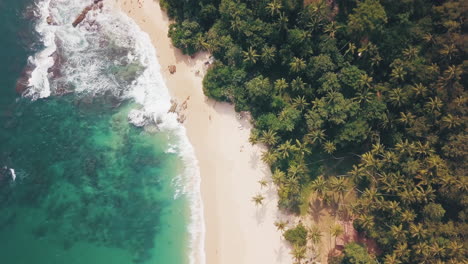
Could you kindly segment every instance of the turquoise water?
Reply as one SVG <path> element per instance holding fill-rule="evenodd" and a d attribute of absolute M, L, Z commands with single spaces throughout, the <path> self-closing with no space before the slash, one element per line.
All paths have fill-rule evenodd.
<path fill-rule="evenodd" d="M 183 174 L 184 166 L 180 154 L 175 151 L 167 151 L 177 143 L 172 131 L 159 131 L 153 126 L 138 127 L 129 123 L 129 112 L 142 106 L 116 90 L 86 92 L 89 86 L 95 88 L 97 84 L 82 84 L 80 77 L 70 81 L 67 74 L 73 70 L 67 63 L 72 60 L 70 50 L 63 49 L 62 55 L 68 59 L 64 66 L 60 78 L 50 79 L 53 94 L 40 99 L 18 95 L 15 91 L 15 84 L 26 64 L 28 56 L 33 56 L 45 48 L 35 30 L 38 18 L 33 18 L 25 11 L 32 7 L 32 1 L 0 0 L 0 35 L 0 56 L 3 62 L 0 66 L 0 167 L 7 167 L 0 170 L 0 262 L 5 264 L 100 263 L 128 264 L 133 263 L 188 263 L 190 246 L 190 208 L 188 195 L 181 192 L 176 180 Z M 120 62 L 96 73 L 100 80 L 112 79 L 112 75 L 117 76 L 118 88 L 125 91 L 145 66 Z M 61 84 L 74 92 L 63 96 L 55 95 L 53 87 Z M 114 51 L 125 48 L 115 43 L 112 62 L 120 60 Z M 110 46 L 103 46 L 97 53 L 107 60 L 105 49 Z M 17 178 L 13 181 L 10 169 L 14 169 Z"/>

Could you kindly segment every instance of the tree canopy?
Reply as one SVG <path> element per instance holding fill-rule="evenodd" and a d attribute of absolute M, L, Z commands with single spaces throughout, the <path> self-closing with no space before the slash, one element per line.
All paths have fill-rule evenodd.
<path fill-rule="evenodd" d="M 234 103 L 237 109 L 252 112 L 255 127 L 252 131 L 252 142 L 262 142 L 270 148 L 261 158 L 272 167 L 274 181 L 278 188 L 279 207 L 295 212 L 302 203 L 301 190 L 313 183 L 315 192 L 324 194 L 349 190 L 356 193 L 357 199 L 348 210 L 354 220 L 355 228 L 364 235 L 375 240 L 382 253 L 376 257 L 380 263 L 459 263 L 467 258 L 468 183 L 467 176 L 468 139 L 467 116 L 467 85 L 466 2 L 457 0 L 407 0 L 403 1 L 369 0 L 306 1 L 284 0 L 162 0 L 161 4 L 175 20 L 169 32 L 175 46 L 189 55 L 201 50 L 210 51 L 217 59 L 204 78 L 204 91 L 209 97 Z M 358 245 L 350 244 L 345 249 L 346 263 L 372 263 Z M 347 180 L 342 184 L 336 184 L 337 175 Z"/>

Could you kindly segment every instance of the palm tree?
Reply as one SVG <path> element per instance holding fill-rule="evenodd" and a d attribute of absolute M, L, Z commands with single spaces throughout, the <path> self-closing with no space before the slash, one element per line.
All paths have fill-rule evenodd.
<path fill-rule="evenodd" d="M 336 149 L 335 143 L 334 143 L 330 141 L 326 141 L 323 146 L 325 152 L 329 154 L 332 154 Z"/>
<path fill-rule="evenodd" d="M 305 258 L 306 254 L 306 249 L 307 248 L 296 245 L 294 245 L 294 247 L 291 253 L 291 254 L 295 260 L 299 263 Z"/>
<path fill-rule="evenodd" d="M 234 18 L 236 19 L 231 20 L 231 23 L 230 28 L 235 32 L 240 32 L 242 25 L 243 22 L 242 21 L 239 17 Z"/>
<path fill-rule="evenodd" d="M 421 223 L 416 224 L 412 223 L 411 223 L 409 227 L 410 229 L 411 237 L 419 239 L 423 239 L 426 235 L 427 234 L 427 230 L 425 229 Z"/>
<path fill-rule="evenodd" d="M 313 130 L 306 134 L 306 137 L 310 143 L 314 144 L 316 142 L 320 142 L 320 143 L 324 141 L 326 137 L 325 134 L 325 130 L 321 130 L 317 129 L 318 130 Z"/>
<path fill-rule="evenodd" d="M 284 182 L 286 178 L 286 174 L 282 171 L 279 169 L 275 169 L 275 170 L 272 174 L 272 178 L 274 183 L 278 185 L 279 185 Z"/>
<path fill-rule="evenodd" d="M 291 140 L 287 140 L 282 144 L 278 146 L 278 151 L 282 157 L 283 158 L 288 158 L 291 151 L 295 149 L 294 148 L 292 144 L 291 145 Z"/>
<path fill-rule="evenodd" d="M 324 32 L 328 33 L 330 38 L 333 39 L 335 39 L 335 35 L 337 31 L 337 30 L 341 28 L 335 21 L 332 21 L 332 22 L 326 25 L 324 31 Z"/>
<path fill-rule="evenodd" d="M 397 88 L 392 90 L 389 92 L 389 98 L 390 102 L 393 106 L 400 107 L 406 102 L 406 95 L 401 88 Z"/>
<path fill-rule="evenodd" d="M 448 61 L 451 61 L 454 56 L 455 58 L 455 56 L 458 51 L 458 50 L 454 44 L 443 44 L 443 46 L 441 50 L 439 51 L 441 55 L 445 58 L 448 58 Z"/>
<path fill-rule="evenodd" d="M 406 75 L 406 71 L 400 66 L 396 66 L 396 67 L 392 69 L 391 76 L 393 80 L 400 81 L 404 81 Z"/>
<path fill-rule="evenodd" d="M 291 87 L 293 91 L 301 91 L 305 90 L 306 84 L 307 83 L 304 83 L 301 77 L 296 77 L 291 83 Z"/>
<path fill-rule="evenodd" d="M 281 2 L 277 0 L 273 0 L 273 1 L 267 4 L 267 8 L 270 12 L 271 16 L 276 15 L 274 14 L 279 14 L 282 7 Z"/>
<path fill-rule="evenodd" d="M 275 131 L 274 131 L 270 129 L 266 131 L 262 131 L 262 134 L 260 138 L 260 142 L 261 142 L 267 145 L 271 146 L 275 145 L 278 141 L 278 137 Z"/>
<path fill-rule="evenodd" d="M 271 166 L 272 165 L 278 160 L 278 154 L 273 151 L 269 150 L 268 151 L 264 151 L 261 156 L 261 160 L 267 164 Z"/>
<path fill-rule="evenodd" d="M 250 141 L 251 145 L 253 145 L 259 142 L 259 131 L 256 129 L 252 129 L 249 137 L 249 143 Z"/>
<path fill-rule="evenodd" d="M 345 53 L 344 55 L 347 55 L 345 54 L 350 53 L 351 55 L 355 55 L 354 54 L 356 50 L 356 45 L 354 43 L 350 42 L 349 41 L 348 48 Z"/>
<path fill-rule="evenodd" d="M 311 241 L 313 245 L 315 245 L 319 244 L 322 238 L 322 234 L 320 230 L 317 226 L 313 226 L 310 230 L 309 228 L 308 237 Z"/>
<path fill-rule="evenodd" d="M 260 194 L 255 195 L 257 196 L 252 197 L 252 201 L 258 206 L 258 205 L 262 205 L 263 204 L 263 200 L 266 198 Z"/>
<path fill-rule="evenodd" d="M 288 174 L 290 178 L 299 178 L 297 177 L 304 173 L 304 169 L 299 165 L 294 162 L 292 162 L 289 167 L 288 170 Z"/>
<path fill-rule="evenodd" d="M 308 147 L 306 142 L 303 143 L 297 139 L 296 138 L 296 143 L 295 145 L 296 149 L 302 157 L 306 155 L 311 153 L 311 151 Z"/>
<path fill-rule="evenodd" d="M 431 112 L 440 111 L 443 105 L 443 102 L 437 97 L 433 97 L 435 98 L 429 98 L 429 100 L 425 105 L 426 109 L 430 110 Z"/>
<path fill-rule="evenodd" d="M 371 215 L 365 214 L 361 214 L 357 219 L 362 227 L 368 229 L 372 228 L 374 225 L 374 217 Z"/>
<path fill-rule="evenodd" d="M 268 181 L 266 179 L 262 179 L 257 182 L 260 184 L 261 188 L 269 186 L 268 185 Z"/>
<path fill-rule="evenodd" d="M 401 224 L 397 225 L 394 225 L 390 226 L 390 233 L 395 240 L 398 241 L 406 241 L 406 234 L 407 232 L 403 229 L 403 225 Z"/>
<path fill-rule="evenodd" d="M 416 214 L 412 211 L 410 210 L 406 210 L 401 213 L 401 220 L 406 223 L 410 223 L 411 222 L 416 218 Z"/>
<path fill-rule="evenodd" d="M 367 103 L 371 102 L 374 97 L 374 93 L 373 93 L 370 91 L 365 91 L 361 92 L 358 92 L 356 93 L 356 97 L 353 99 L 360 103 Z"/>
<path fill-rule="evenodd" d="M 280 29 L 284 29 L 283 30 L 287 29 L 288 24 L 289 20 L 287 16 L 284 12 L 281 12 L 279 15 L 278 23 L 280 27 Z"/>
<path fill-rule="evenodd" d="M 418 55 L 419 51 L 419 49 L 413 46 L 411 46 L 403 50 L 403 54 L 405 58 L 406 59 L 411 60 L 415 59 Z"/>
<path fill-rule="evenodd" d="M 387 255 L 386 255 L 384 260 L 384 264 L 400 264 L 402 263 L 395 254 L 389 254 Z"/>
<path fill-rule="evenodd" d="M 323 198 L 328 190 L 328 185 L 326 181 L 323 176 L 324 175 L 319 175 L 311 184 L 311 190 L 316 193 L 317 193 L 318 197 Z"/>
<path fill-rule="evenodd" d="M 338 201 L 343 200 L 344 196 L 348 189 L 347 181 L 346 178 L 342 177 L 332 177 L 330 181 L 330 186 L 332 191 L 336 193 L 338 193 Z"/>
<path fill-rule="evenodd" d="M 308 106 L 308 104 L 304 96 L 299 96 L 293 99 L 293 107 L 298 109 L 302 111 Z"/>
<path fill-rule="evenodd" d="M 290 65 L 291 71 L 296 73 L 299 72 L 303 71 L 306 67 L 306 64 L 304 60 L 300 58 L 294 57 L 293 58 L 289 65 Z"/>
<path fill-rule="evenodd" d="M 275 57 L 276 49 L 275 47 L 271 47 L 265 46 L 262 50 L 261 58 L 263 62 L 265 65 L 269 65 L 275 61 Z"/>
<path fill-rule="evenodd" d="M 397 120 L 400 121 L 402 123 L 406 125 L 412 125 L 414 121 L 415 117 L 411 112 L 406 113 L 402 112 L 400 112 L 401 117 Z"/>
<path fill-rule="evenodd" d="M 284 231 L 286 229 L 288 222 L 286 221 L 278 220 L 277 222 L 276 220 L 274 224 L 277 229 L 277 230 L 282 231 Z"/>
<path fill-rule="evenodd" d="M 418 84 L 417 84 L 413 86 L 412 85 L 412 89 L 417 97 L 418 96 L 424 97 L 427 93 L 427 87 L 425 86 L 421 83 L 420 83 Z"/>
<path fill-rule="evenodd" d="M 250 48 L 246 51 L 243 51 L 244 59 L 244 61 L 251 64 L 255 64 L 257 61 L 257 59 L 260 55 L 259 56 L 253 47 L 248 47 Z"/>
<path fill-rule="evenodd" d="M 336 240 L 338 236 L 341 236 L 344 232 L 344 230 L 342 226 L 343 225 L 337 224 L 336 223 L 330 227 L 330 235 L 334 237 L 335 237 L 335 247 L 336 245 Z"/>
<path fill-rule="evenodd" d="M 276 89 L 281 93 L 289 87 L 289 86 L 285 79 L 283 78 L 279 79 L 277 79 L 274 84 Z"/>
<path fill-rule="evenodd" d="M 448 114 L 442 118 L 441 122 L 442 120 L 443 127 L 449 128 L 449 129 L 457 127 L 461 125 L 461 121 L 459 117 L 451 115 L 452 114 Z"/>

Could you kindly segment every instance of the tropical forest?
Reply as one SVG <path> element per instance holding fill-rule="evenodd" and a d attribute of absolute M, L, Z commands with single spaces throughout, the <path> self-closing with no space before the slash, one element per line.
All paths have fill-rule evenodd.
<path fill-rule="evenodd" d="M 277 188 L 280 208 L 291 215 L 306 216 L 310 194 L 335 209 L 337 215 L 349 222 L 359 235 L 372 242 L 375 251 L 369 251 L 369 243 L 345 242 L 341 253 L 328 255 L 328 263 L 380 263 L 391 264 L 414 263 L 468 263 L 468 129 L 467 124 L 468 44 L 467 25 L 468 2 L 460 0 L 175 0 L 162 0 L 161 5 L 175 22 L 170 27 L 169 34 L 175 47 L 190 55 L 203 51 L 209 52 L 215 59 L 203 81 L 203 90 L 208 97 L 234 104 L 237 112 L 250 112 L 254 126 L 250 138 L 252 144 L 260 143 L 268 147 L 260 158 L 271 167 L 273 181 Z M 307 263 L 306 252 L 313 249 L 314 240 L 320 240 L 321 231 L 302 223 L 292 226 L 277 222 L 277 227 L 284 229 L 284 238 L 291 243 L 297 263 Z M 263 197 L 253 197 L 260 204 Z M 336 226 L 335 233 L 343 232 Z"/>

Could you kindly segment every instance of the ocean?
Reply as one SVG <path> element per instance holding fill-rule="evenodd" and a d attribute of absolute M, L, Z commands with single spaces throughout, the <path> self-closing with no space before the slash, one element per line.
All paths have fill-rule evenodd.
<path fill-rule="evenodd" d="M 168 111 L 171 106 L 170 95 L 161 75 L 156 53 L 148 36 L 127 16 L 113 8 L 111 0 L 105 0 L 102 8 L 96 5 L 76 28 L 71 24 L 85 7 L 92 4 L 94 0 L 0 0 L 0 170 L 0 263 L 5 264 L 95 264 L 107 263 L 114 264 L 169 264 L 204 263 L 204 229 L 199 172 L 193 150 L 186 136 L 184 127 L 177 122 L 177 115 Z"/>

